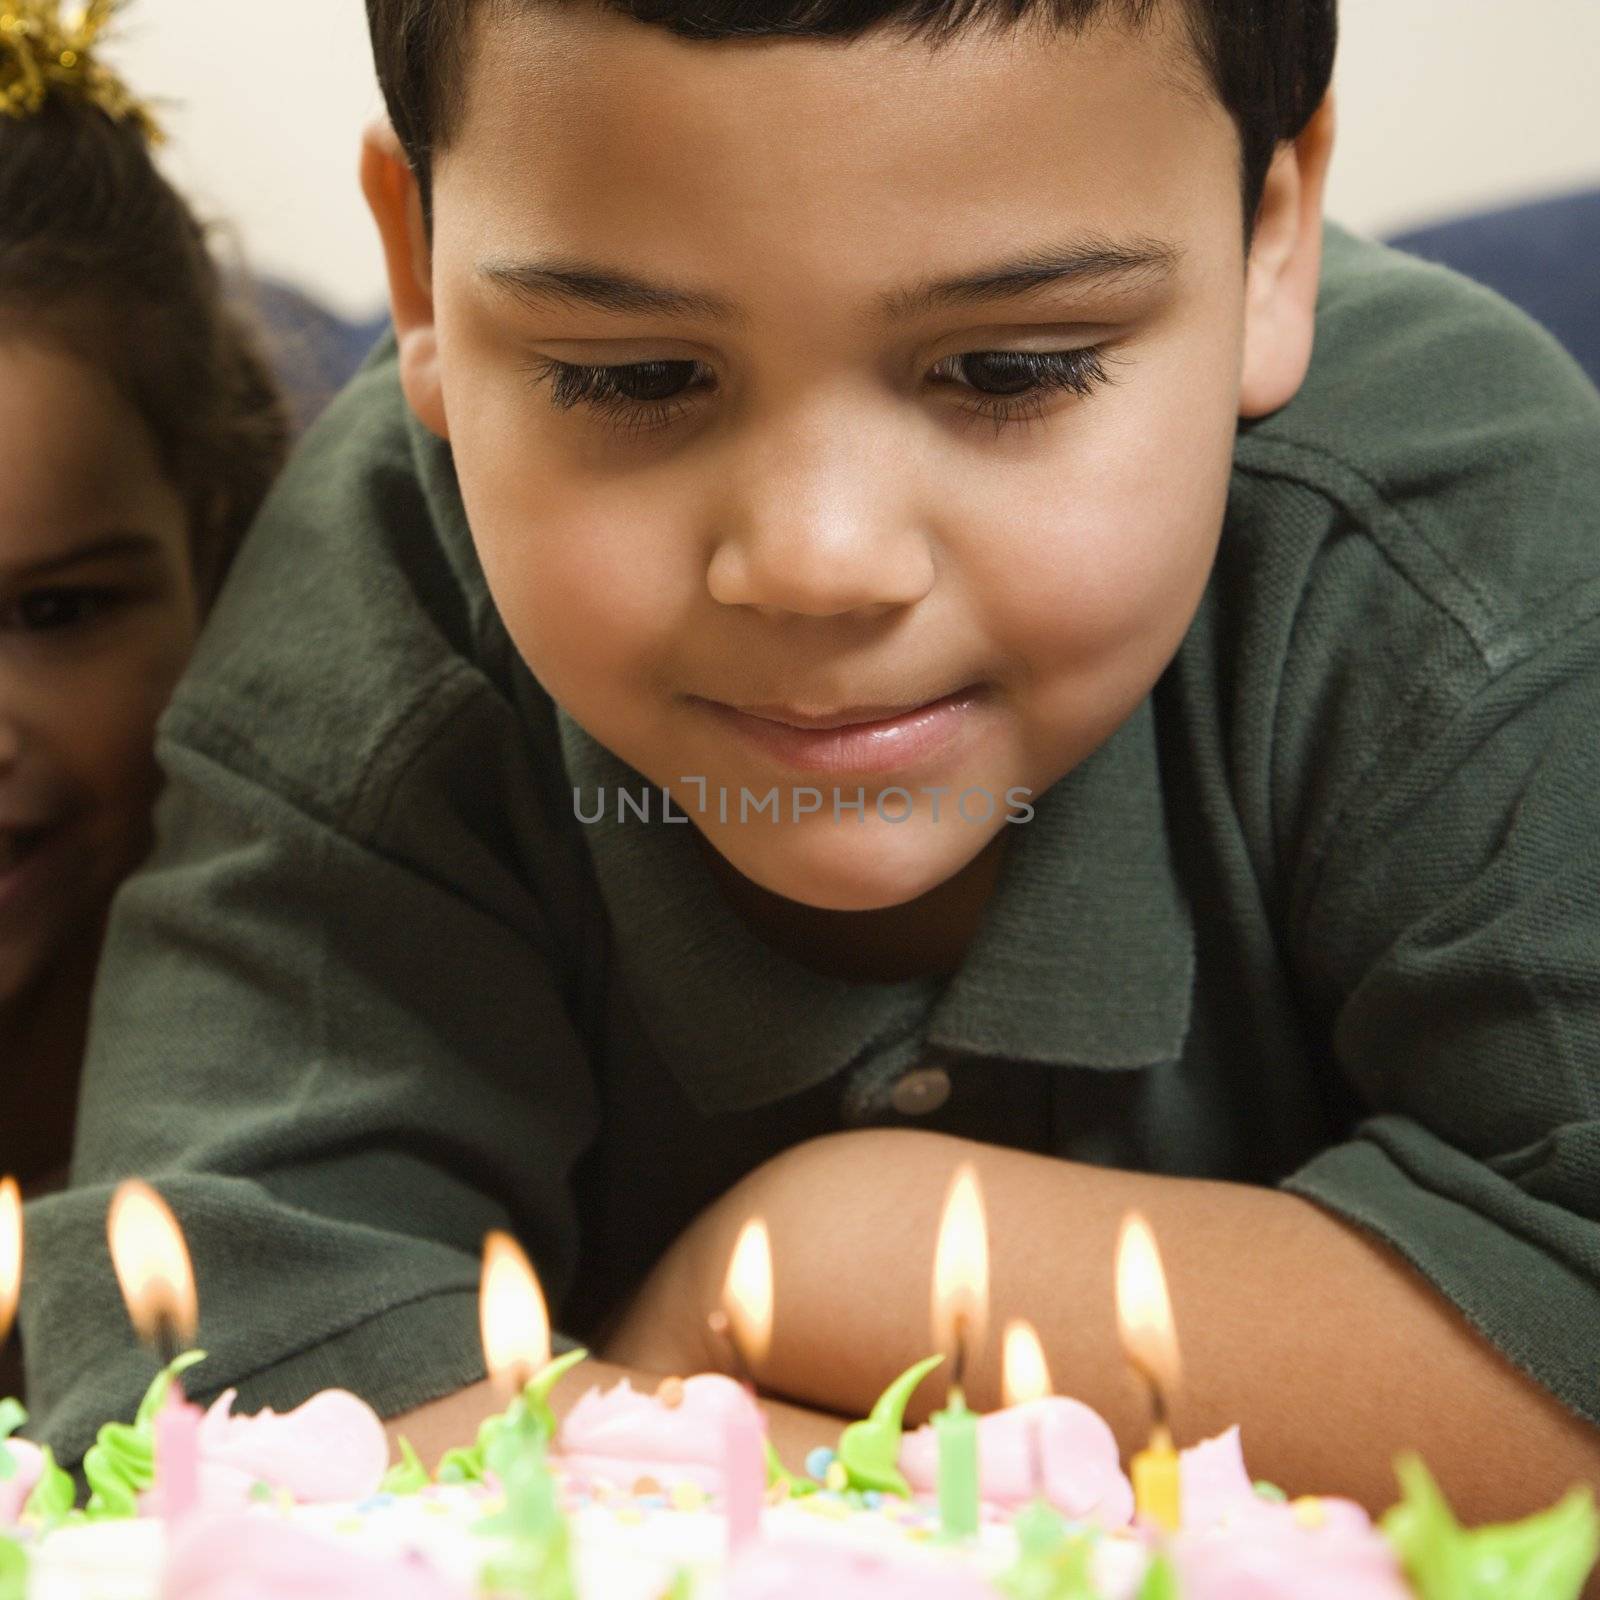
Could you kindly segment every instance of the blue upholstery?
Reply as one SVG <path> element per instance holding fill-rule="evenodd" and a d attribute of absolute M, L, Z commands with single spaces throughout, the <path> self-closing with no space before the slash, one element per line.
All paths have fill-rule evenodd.
<path fill-rule="evenodd" d="M 1391 236 L 1385 242 L 1422 257 L 1446 265 L 1491 287 L 1534 317 L 1561 341 L 1600 386 L 1600 188 L 1463 217 Z"/>

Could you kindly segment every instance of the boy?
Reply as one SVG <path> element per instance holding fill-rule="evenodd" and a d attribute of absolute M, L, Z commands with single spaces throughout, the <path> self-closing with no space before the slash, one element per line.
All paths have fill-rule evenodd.
<path fill-rule="evenodd" d="M 1148 1213 L 1169 1259 L 1185 1368 L 1174 1422 L 1187 1439 L 1239 1420 L 1262 1475 L 1387 1503 L 1393 1450 L 1423 1448 L 1469 1517 L 1525 1512 L 1597 1468 L 1599 998 L 1594 724 L 1600 708 L 1600 398 L 1550 342 L 1493 296 L 1322 224 L 1334 18 L 1323 4 L 1083 4 L 928 38 L 861 6 L 638 17 L 596 7 L 368 0 L 380 72 L 400 143 L 372 134 L 362 172 L 387 255 L 396 333 L 307 444 L 251 539 L 203 651 L 166 720 L 159 852 L 119 900 L 95 1018 L 74 1192 L 35 1208 L 26 1330 L 45 1429 L 69 1459 L 143 1383 L 97 1243 L 110 1179 L 139 1168 L 173 1200 L 197 1257 L 209 1384 L 282 1406 L 331 1381 L 362 1390 L 430 1453 L 487 1412 L 474 1304 L 483 1230 L 509 1224 L 527 1241 L 566 1333 L 644 1375 L 704 1366 L 701 1332 L 738 1221 L 759 1210 L 774 1231 L 779 1302 L 763 1386 L 799 1403 L 789 1441 L 823 1437 L 926 1346 L 935 1214 L 957 1157 L 979 1162 L 994 1246 L 994 1319 L 1033 1317 L 1062 1387 L 1105 1410 L 1126 1447 L 1149 1420 L 1115 1348 L 1110 1248 L 1126 1209 Z M 995 1403 L 997 1338 L 971 1381 L 979 1404 Z"/>

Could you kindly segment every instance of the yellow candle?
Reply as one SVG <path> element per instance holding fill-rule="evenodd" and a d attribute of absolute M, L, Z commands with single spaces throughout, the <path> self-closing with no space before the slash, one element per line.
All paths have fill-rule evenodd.
<path fill-rule="evenodd" d="M 1131 1477 L 1136 1499 L 1136 1512 L 1170 1532 L 1176 1532 L 1180 1524 L 1180 1479 L 1179 1460 L 1167 1428 L 1159 1425 L 1152 1430 L 1149 1448 L 1135 1455 L 1131 1464 Z"/>

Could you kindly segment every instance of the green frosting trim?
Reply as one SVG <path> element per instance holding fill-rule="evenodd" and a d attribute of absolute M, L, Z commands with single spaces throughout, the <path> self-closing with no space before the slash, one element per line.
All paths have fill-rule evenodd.
<path fill-rule="evenodd" d="M 380 1491 L 399 1496 L 416 1494 L 429 1485 L 429 1475 L 420 1458 L 408 1439 L 402 1436 L 399 1441 L 401 1461 L 389 1469 L 380 1483 Z"/>
<path fill-rule="evenodd" d="M 884 1492 L 910 1498 L 910 1487 L 898 1468 L 904 1413 L 910 1397 L 923 1378 L 945 1359 L 941 1354 L 920 1361 L 900 1375 L 882 1394 L 867 1418 L 848 1425 L 841 1435 L 837 1458 L 846 1471 L 848 1488 Z"/>
<path fill-rule="evenodd" d="M 452 1448 L 441 1458 L 435 1475 L 436 1481 L 442 1484 L 482 1483 L 487 1481 L 488 1457 L 495 1440 L 506 1425 L 504 1414 L 495 1414 L 484 1419 L 479 1428 L 474 1444 L 470 1446 Z"/>
<path fill-rule="evenodd" d="M 481 1591 L 525 1597 L 529 1600 L 577 1600 L 568 1523 L 559 1509 L 555 1481 L 546 1463 L 543 1433 L 536 1413 L 530 1409 L 504 1426 L 490 1447 L 488 1465 L 502 1484 L 506 1497 L 504 1510 L 474 1523 L 474 1533 L 510 1538 L 510 1548 L 486 1564 L 480 1580 Z"/>
<path fill-rule="evenodd" d="M 1013 1524 L 1020 1548 L 1015 1564 L 996 1580 L 1002 1591 L 1017 1600 L 1096 1600 L 1097 1593 L 1091 1577 L 1092 1537 L 1082 1532 L 1070 1531 L 1064 1519 L 1049 1505 L 1037 1499 L 1018 1514 Z"/>
<path fill-rule="evenodd" d="M 482 1422 L 473 1445 L 450 1449 L 439 1461 L 435 1481 L 448 1484 L 481 1483 L 486 1481 L 489 1453 L 502 1428 L 523 1408 L 540 1423 L 546 1441 L 554 1438 L 557 1427 L 548 1399 L 551 1388 L 565 1373 L 587 1357 L 587 1350 L 576 1349 L 548 1363 L 525 1387 L 504 1413 L 492 1415 Z"/>
<path fill-rule="evenodd" d="M 669 1585 L 662 1595 L 662 1600 L 692 1600 L 694 1585 L 693 1572 L 687 1567 L 679 1566 L 674 1572 Z"/>
<path fill-rule="evenodd" d="M 40 1478 L 24 1504 L 23 1515 L 39 1524 L 48 1532 L 67 1519 L 75 1508 L 76 1490 L 72 1477 L 58 1465 L 49 1445 L 42 1448 L 43 1468 Z"/>
<path fill-rule="evenodd" d="M 1256 1496 L 1268 1502 L 1280 1504 L 1287 1503 L 1288 1496 L 1282 1488 L 1266 1480 L 1257 1480 L 1252 1487 Z"/>
<path fill-rule="evenodd" d="M 10 1398 L 0 1399 L 0 1481 L 5 1481 L 14 1476 L 17 1470 L 15 1459 L 4 1442 L 27 1421 L 27 1413 L 17 1400 Z"/>
<path fill-rule="evenodd" d="M 178 1357 L 151 1382 L 132 1424 L 110 1423 L 103 1425 L 84 1459 L 84 1474 L 91 1491 L 86 1507 L 86 1515 L 93 1521 L 137 1516 L 139 1495 L 147 1491 L 154 1482 L 154 1423 L 174 1379 L 205 1358 L 205 1351 L 189 1351 Z"/>
<path fill-rule="evenodd" d="M 557 1424 L 549 1404 L 549 1395 L 556 1382 L 570 1370 L 587 1358 L 588 1351 L 579 1347 L 551 1361 L 524 1387 L 522 1398 L 527 1407 L 543 1426 L 546 1439 L 554 1440 L 557 1430 Z"/>
<path fill-rule="evenodd" d="M 1600 1521 L 1591 1487 L 1581 1484 L 1553 1507 L 1518 1522 L 1467 1530 L 1460 1525 L 1435 1480 L 1418 1456 L 1407 1454 L 1395 1462 L 1403 1500 L 1382 1517 L 1381 1527 L 1397 1551 L 1420 1600 L 1576 1600 L 1600 1552 Z"/>
<path fill-rule="evenodd" d="M 19 1544 L 0 1534 L 0 1600 L 26 1600 L 27 1586 L 28 1558 Z"/>
<path fill-rule="evenodd" d="M 1147 1569 L 1136 1600 L 1178 1600 L 1180 1590 L 1176 1570 L 1169 1558 L 1163 1553 L 1155 1557 Z"/>
<path fill-rule="evenodd" d="M 781 1482 L 786 1484 L 791 1497 L 801 1497 L 818 1492 L 820 1486 L 811 1478 L 794 1474 L 784 1467 L 769 1437 L 765 1442 L 766 1480 L 769 1487 Z"/>

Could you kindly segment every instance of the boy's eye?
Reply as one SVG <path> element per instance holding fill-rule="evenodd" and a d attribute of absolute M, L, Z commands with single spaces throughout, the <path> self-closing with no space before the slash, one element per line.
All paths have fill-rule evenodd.
<path fill-rule="evenodd" d="M 29 632 L 62 631 L 85 625 L 116 606 L 123 597 L 121 590 L 100 587 L 77 586 L 34 590 L 20 597 L 0 612 L 0 628 L 10 631 Z"/>
<path fill-rule="evenodd" d="M 968 414 L 995 420 L 997 433 L 1007 423 L 1024 421 L 1042 415 L 1051 392 L 1066 391 L 1085 397 L 1112 380 L 1104 368 L 1110 357 L 1103 345 L 1056 352 L 1008 350 L 972 352 L 946 358 L 930 370 L 937 381 L 968 388 L 986 402 L 961 406 Z M 552 406 L 563 412 L 581 405 L 610 418 L 625 432 L 648 432 L 665 426 L 690 409 L 681 396 L 692 387 L 708 387 L 693 382 L 701 363 L 690 360 L 667 360 L 608 366 L 574 365 L 536 356 L 526 367 L 535 382 L 549 381 Z"/>

